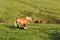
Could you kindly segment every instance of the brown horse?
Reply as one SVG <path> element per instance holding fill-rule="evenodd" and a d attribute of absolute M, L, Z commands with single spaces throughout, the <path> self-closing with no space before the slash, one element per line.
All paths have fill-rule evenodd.
<path fill-rule="evenodd" d="M 26 17 L 22 18 L 16 18 L 15 21 L 15 27 L 18 27 L 20 22 L 20 24 L 22 24 L 23 29 L 27 29 L 26 24 L 29 20 L 30 21 L 32 22 L 32 18 L 30 17 Z"/>

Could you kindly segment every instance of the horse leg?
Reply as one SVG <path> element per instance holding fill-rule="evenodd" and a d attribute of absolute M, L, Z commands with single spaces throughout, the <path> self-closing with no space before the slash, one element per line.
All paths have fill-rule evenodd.
<path fill-rule="evenodd" d="M 19 23 L 17 22 L 15 22 L 15 27 L 19 27 Z"/>
<path fill-rule="evenodd" d="M 15 20 L 15 27 L 17 27 L 17 22 Z"/>
<path fill-rule="evenodd" d="M 26 24 L 23 24 L 23 29 L 27 29 Z"/>
<path fill-rule="evenodd" d="M 19 27 L 19 22 L 17 22 L 17 27 Z"/>

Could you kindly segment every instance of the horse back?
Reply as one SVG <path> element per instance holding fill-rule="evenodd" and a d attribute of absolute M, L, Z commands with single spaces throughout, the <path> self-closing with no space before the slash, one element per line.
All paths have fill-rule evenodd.
<path fill-rule="evenodd" d="M 27 20 L 26 18 L 16 18 L 16 22 L 18 22 L 22 24 L 26 24 Z"/>

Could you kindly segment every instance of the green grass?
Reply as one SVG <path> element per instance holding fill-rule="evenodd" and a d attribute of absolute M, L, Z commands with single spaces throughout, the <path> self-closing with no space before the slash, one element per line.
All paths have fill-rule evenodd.
<path fill-rule="evenodd" d="M 36 18 L 40 19 L 45 20 L 49 23 L 54 23 L 52 24 L 57 23 L 59 22 L 60 23 L 59 21 L 58 21 L 60 18 L 60 1 L 58 0 L 35 0 L 37 1 L 33 0 L 0 0 L 0 18 L 3 18 L 1 19 L 6 18 L 4 19 L 11 21 L 9 20 L 13 20 L 17 17 L 19 17 L 30 16 L 34 18 L 32 19 L 38 19 Z M 51 2 L 50 3 L 50 1 L 51 1 Z M 8 15 L 10 16 L 7 16 Z M 49 21 L 51 22 L 48 22 Z"/>
<path fill-rule="evenodd" d="M 8 24 L 0 24 L 0 40 L 60 40 L 60 26 L 59 28 L 60 25 L 58 24 L 54 25 L 56 24 L 27 24 L 27 28 L 29 29 L 25 30 L 18 28 L 14 28 L 14 27 L 13 23 L 12 25 L 10 24 L 6 25 Z"/>
<path fill-rule="evenodd" d="M 59 23 L 60 23 L 60 0 L 0 0 L 0 40 L 60 40 L 60 24 L 56 24 Z M 14 21 L 16 17 L 24 17 L 25 16 L 30 16 L 34 19 L 33 20 L 35 19 L 46 20 L 48 24 L 39 24 L 27 23 L 27 28 L 29 29 L 25 30 L 18 28 L 14 28 Z M 19 25 L 20 27 L 23 25 Z"/>

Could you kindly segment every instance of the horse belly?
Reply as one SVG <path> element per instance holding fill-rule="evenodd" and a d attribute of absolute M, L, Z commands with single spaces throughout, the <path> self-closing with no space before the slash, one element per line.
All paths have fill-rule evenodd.
<path fill-rule="evenodd" d="M 28 22 L 25 20 L 20 20 L 21 25 L 22 24 L 26 24 Z"/>
<path fill-rule="evenodd" d="M 18 23 L 25 24 L 27 23 L 27 20 L 25 19 L 21 19 L 20 18 L 16 19 L 17 24 Z"/>

